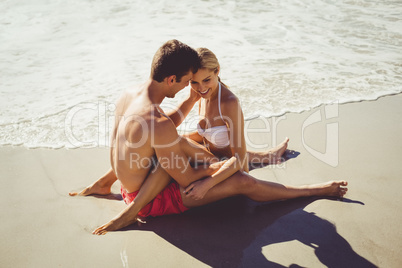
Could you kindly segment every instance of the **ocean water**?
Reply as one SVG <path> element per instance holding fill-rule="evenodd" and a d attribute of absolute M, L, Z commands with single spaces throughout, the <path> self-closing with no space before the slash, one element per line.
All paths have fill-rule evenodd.
<path fill-rule="evenodd" d="M 165 41 L 175 38 L 194 47 L 207 47 L 217 55 L 221 64 L 221 78 L 239 98 L 246 118 L 256 116 L 275 116 L 290 112 L 301 112 L 326 103 L 343 103 L 364 100 L 373 100 L 381 96 L 402 92 L 402 1 L 366 1 L 360 0 L 338 1 L 329 0 L 235 1 L 206 1 L 72 0 L 0 0 L 0 145 L 21 145 L 29 147 L 71 148 L 82 147 L 107 146 L 113 120 L 114 102 L 125 88 L 144 82 L 149 76 L 150 65 L 154 53 Z M 179 103 L 190 92 L 188 87 L 175 97 L 164 102 L 165 109 L 170 109 Z M 195 109 L 190 115 L 194 119 Z"/>

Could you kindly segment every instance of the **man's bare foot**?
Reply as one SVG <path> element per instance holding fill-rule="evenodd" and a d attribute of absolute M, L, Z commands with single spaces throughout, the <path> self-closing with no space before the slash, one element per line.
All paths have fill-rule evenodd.
<path fill-rule="evenodd" d="M 138 217 L 135 217 L 135 219 L 130 221 L 125 219 L 123 218 L 125 217 L 116 217 L 116 218 L 105 224 L 95 229 L 92 233 L 92 234 L 97 235 L 105 235 L 107 232 L 114 231 L 121 229 L 132 224 L 133 224 L 138 221 L 138 223 L 144 223 L 146 222 L 142 219 Z"/>
<path fill-rule="evenodd" d="M 87 187 L 83 190 L 80 192 L 70 192 L 69 195 L 72 196 L 80 195 L 81 196 L 85 196 L 97 194 L 98 195 L 107 195 L 111 193 L 111 186 L 101 186 L 99 182 L 95 182 L 95 183 Z"/>
<path fill-rule="evenodd" d="M 269 160 L 269 164 L 280 164 L 282 161 L 282 157 L 286 151 L 286 150 L 288 146 L 289 139 L 287 136 L 284 141 L 274 148 L 268 151 L 267 154 Z"/>
<path fill-rule="evenodd" d="M 313 190 L 312 194 L 318 196 L 332 196 L 336 197 L 341 198 L 345 195 L 348 189 L 345 187 L 348 185 L 347 181 L 332 181 L 322 184 L 312 185 L 311 188 Z"/>
<path fill-rule="evenodd" d="M 130 224 L 124 225 L 119 224 L 119 221 L 118 221 L 113 220 L 95 229 L 92 233 L 92 234 L 99 235 L 104 235 L 108 232 L 111 231 L 115 231 L 127 226 Z"/>

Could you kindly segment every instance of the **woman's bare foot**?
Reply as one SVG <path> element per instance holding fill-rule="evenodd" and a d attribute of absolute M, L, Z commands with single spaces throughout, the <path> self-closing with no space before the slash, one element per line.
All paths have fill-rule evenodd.
<path fill-rule="evenodd" d="M 270 151 L 272 156 L 273 156 L 273 163 L 281 163 L 282 161 L 282 157 L 284 154 L 288 146 L 289 139 L 287 136 L 284 141 L 276 147 Z"/>
<path fill-rule="evenodd" d="M 287 136 L 284 141 L 274 148 L 270 150 L 266 153 L 266 158 L 267 156 L 269 160 L 269 164 L 279 164 L 281 163 L 283 159 L 282 157 L 286 151 L 286 150 L 288 146 L 289 139 Z"/>
<path fill-rule="evenodd" d="M 336 197 L 341 198 L 345 195 L 348 189 L 345 187 L 348 185 L 347 181 L 331 181 L 329 182 L 310 186 L 310 189 L 314 191 L 312 191 L 312 195 L 317 196 L 332 196 Z"/>
<path fill-rule="evenodd" d="M 80 195 L 81 196 L 86 196 L 95 194 L 100 195 L 107 195 L 111 193 L 111 186 L 101 186 L 99 182 L 95 182 L 95 183 L 87 187 L 83 190 L 80 192 L 70 192 L 69 195 L 72 196 Z"/>
<path fill-rule="evenodd" d="M 255 152 L 249 151 L 247 152 L 248 156 L 249 163 L 254 164 L 280 164 L 283 160 L 283 156 L 288 146 L 289 139 L 290 138 L 286 137 L 283 142 L 274 148 L 271 149 L 266 152 Z"/>

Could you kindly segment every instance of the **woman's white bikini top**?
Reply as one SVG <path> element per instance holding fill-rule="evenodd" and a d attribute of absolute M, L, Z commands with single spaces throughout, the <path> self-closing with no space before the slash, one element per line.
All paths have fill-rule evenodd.
<path fill-rule="evenodd" d="M 229 135 L 228 130 L 226 125 L 217 126 L 205 129 L 205 130 L 201 128 L 200 124 L 198 124 L 197 127 L 198 134 L 207 140 L 214 145 L 219 148 L 226 147 L 230 145 L 229 139 Z M 221 84 L 219 81 L 218 101 L 218 105 L 219 113 L 223 121 L 223 117 L 221 111 L 221 104 L 220 106 L 221 98 Z"/>

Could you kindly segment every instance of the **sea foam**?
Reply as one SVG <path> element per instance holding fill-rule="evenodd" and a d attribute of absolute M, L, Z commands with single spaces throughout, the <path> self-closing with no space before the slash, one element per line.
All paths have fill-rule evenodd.
<path fill-rule="evenodd" d="M 0 144 L 24 145 L 30 147 L 70 148 L 81 147 L 108 146 L 108 138 L 113 121 L 113 104 L 121 93 L 130 86 L 141 83 L 149 77 L 150 63 L 157 48 L 167 40 L 175 38 L 195 47 L 208 47 L 218 56 L 221 66 L 221 78 L 239 98 L 246 118 L 257 116 L 275 116 L 290 112 L 301 112 L 326 103 L 342 103 L 364 100 L 373 100 L 381 96 L 402 92 L 402 57 L 400 51 L 402 43 L 402 6 L 396 1 L 334 1 L 324 0 L 302 1 L 145 1 L 91 1 L 87 0 L 57 1 L 38 0 L 33 3 L 26 1 L 0 1 L 0 90 L 1 94 L 0 127 Z M 168 110 L 178 104 L 190 92 L 187 87 L 173 99 L 166 100 L 163 104 Z M 191 112 L 191 120 L 195 121 L 196 109 Z"/>

